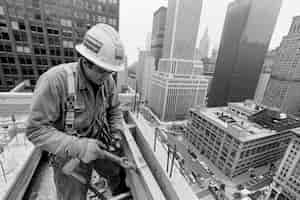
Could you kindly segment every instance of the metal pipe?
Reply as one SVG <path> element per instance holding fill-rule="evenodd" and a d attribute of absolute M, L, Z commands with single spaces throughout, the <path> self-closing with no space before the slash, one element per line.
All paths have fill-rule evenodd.
<path fill-rule="evenodd" d="M 156 150 L 156 144 L 157 140 L 158 130 L 159 129 L 155 128 L 154 139 L 154 146 L 153 148 L 155 153 Z"/>
<path fill-rule="evenodd" d="M 166 170 L 168 173 L 169 169 L 169 165 L 170 151 L 170 147 L 168 143 L 167 146 L 167 163 Z"/>
<path fill-rule="evenodd" d="M 172 175 L 174 166 L 174 162 L 176 154 L 176 145 L 175 143 L 173 151 L 173 155 L 170 169 L 170 176 L 169 176 L 171 179 Z"/>

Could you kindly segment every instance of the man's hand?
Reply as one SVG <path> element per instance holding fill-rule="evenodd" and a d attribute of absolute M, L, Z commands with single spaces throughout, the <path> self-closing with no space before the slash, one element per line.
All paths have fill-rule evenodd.
<path fill-rule="evenodd" d="M 79 159 L 83 162 L 85 163 L 89 163 L 97 159 L 104 159 L 105 155 L 104 154 L 104 150 L 100 149 L 103 148 L 105 148 L 102 142 L 99 141 L 95 139 L 82 138 L 80 139 L 79 140 L 78 145 L 81 145 L 80 150 L 81 148 L 81 151 L 79 155 Z"/>

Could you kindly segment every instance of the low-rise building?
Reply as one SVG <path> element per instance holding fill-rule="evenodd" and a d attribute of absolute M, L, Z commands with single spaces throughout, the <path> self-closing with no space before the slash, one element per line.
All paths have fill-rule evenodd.
<path fill-rule="evenodd" d="M 185 135 L 190 142 L 206 157 L 228 177 L 233 177 L 248 171 L 249 168 L 258 167 L 281 159 L 293 135 L 290 129 L 300 126 L 300 119 L 294 116 L 281 113 L 279 111 L 267 109 L 257 105 L 249 101 L 241 103 L 229 103 L 227 107 L 220 107 L 196 109 L 190 109 L 190 117 Z"/>
<path fill-rule="evenodd" d="M 273 182 L 271 185 L 270 191 L 267 196 L 266 200 L 296 200 L 300 199 L 300 129 L 297 128 L 292 131 L 295 135 L 288 147 L 277 172 Z"/>

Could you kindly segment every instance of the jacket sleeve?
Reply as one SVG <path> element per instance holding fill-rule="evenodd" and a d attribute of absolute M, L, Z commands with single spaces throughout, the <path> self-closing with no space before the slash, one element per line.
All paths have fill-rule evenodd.
<path fill-rule="evenodd" d="M 35 145 L 40 148 L 49 152 L 57 155 L 61 157 L 73 156 L 75 149 L 74 149 L 77 139 L 76 137 L 68 135 L 56 129 L 53 125 L 56 120 L 60 117 L 61 111 L 61 99 L 57 87 L 53 84 L 54 80 L 51 83 L 47 76 L 42 76 L 38 82 L 33 95 L 33 100 L 31 105 L 30 112 L 27 122 L 26 133 L 27 138 Z"/>
<path fill-rule="evenodd" d="M 111 76 L 109 87 L 110 89 L 108 101 L 109 106 L 107 110 L 107 118 L 110 129 L 113 134 L 116 133 L 122 133 L 123 129 L 123 118 L 122 111 L 120 107 L 120 103 L 119 101 L 117 89 L 115 83 L 115 82 Z"/>

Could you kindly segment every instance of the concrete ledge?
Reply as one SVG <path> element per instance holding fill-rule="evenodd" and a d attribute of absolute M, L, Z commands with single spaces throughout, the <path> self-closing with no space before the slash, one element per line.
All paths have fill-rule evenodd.
<path fill-rule="evenodd" d="M 37 167 L 39 163 L 41 157 L 41 153 L 39 149 L 34 148 L 31 153 L 28 157 L 26 161 L 22 164 L 22 166 L 18 172 L 16 172 L 17 174 L 14 178 L 14 179 L 8 187 L 7 191 L 4 195 L 3 200 L 22 200 L 26 190 Z"/>

